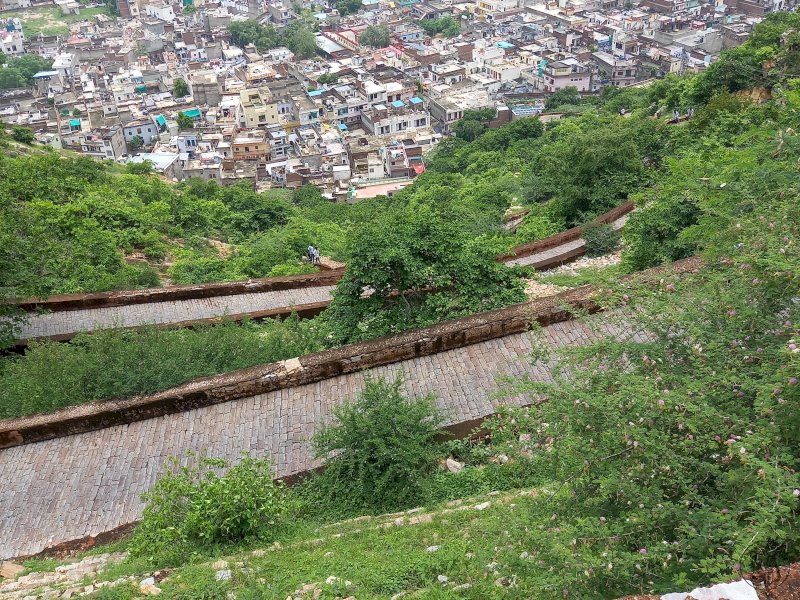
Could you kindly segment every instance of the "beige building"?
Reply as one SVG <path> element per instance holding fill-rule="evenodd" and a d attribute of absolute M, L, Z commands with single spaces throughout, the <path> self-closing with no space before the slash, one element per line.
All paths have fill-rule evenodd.
<path fill-rule="evenodd" d="M 240 94 L 240 107 L 239 122 L 240 126 L 250 129 L 257 128 L 265 128 L 270 125 L 278 122 L 278 109 L 277 104 L 274 100 L 271 91 L 266 87 L 259 88 L 251 88 L 243 90 Z"/>

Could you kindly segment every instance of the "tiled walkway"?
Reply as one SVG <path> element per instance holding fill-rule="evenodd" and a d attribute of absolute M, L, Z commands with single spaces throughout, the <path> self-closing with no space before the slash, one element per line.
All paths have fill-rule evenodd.
<path fill-rule="evenodd" d="M 25 339 L 55 336 L 106 328 L 121 328 L 155 324 L 159 325 L 275 309 L 332 300 L 333 285 L 286 290 L 239 294 L 205 298 L 191 299 L 55 312 L 31 315 L 21 329 L 20 338 Z"/>
<path fill-rule="evenodd" d="M 332 406 L 357 393 L 363 387 L 364 373 L 341 376 L 302 386 L 102 430 L 0 450 L 0 558 L 32 554 L 58 543 L 100 533 L 139 519 L 142 508 L 140 494 L 152 487 L 168 455 L 182 455 L 186 450 L 207 451 L 212 455 L 235 459 L 243 451 L 271 457 L 280 477 L 314 467 L 309 440 L 319 424 L 329 418 Z M 433 392 L 450 425 L 492 414 L 500 403 L 525 404 L 526 398 L 496 398 L 497 376 L 529 374 L 534 380 L 549 381 L 553 378 L 550 366 L 541 362 L 530 364 L 531 335 L 519 334 L 370 370 L 370 376 L 404 374 L 406 394 L 417 396 Z M 554 349 L 585 343 L 599 335 L 592 326 L 576 320 L 548 326 L 541 331 L 547 344 Z M 620 333 L 599 316 L 591 319 L 604 333 L 616 336 Z"/>
<path fill-rule="evenodd" d="M 544 261 L 548 261 L 553 258 L 570 253 L 572 251 L 585 246 L 585 241 L 582 237 L 578 239 L 543 251 L 526 256 L 509 260 L 506 264 L 513 265 L 535 265 Z M 628 216 L 627 214 L 611 223 L 613 229 L 618 230 L 622 228 L 627 220 Z"/>

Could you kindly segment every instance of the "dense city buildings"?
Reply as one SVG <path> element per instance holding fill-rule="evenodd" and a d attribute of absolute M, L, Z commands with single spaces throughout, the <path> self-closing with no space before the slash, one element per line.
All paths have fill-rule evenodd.
<path fill-rule="evenodd" d="M 599 94 L 604 87 L 645 86 L 666 75 L 700 71 L 713 62 L 721 50 L 742 44 L 765 14 L 789 8 L 786 0 L 740 0 L 726 5 L 690 0 L 563 0 L 481 0 L 460 2 L 432 0 L 363 0 L 359 3 L 290 3 L 279 0 L 116 0 L 115 5 L 87 5 L 64 0 L 33 4 L 28 0 L 5 0 L 0 6 L 0 50 L 8 60 L 33 54 L 44 68 L 25 77 L 0 72 L 0 117 L 8 126 L 21 125 L 33 129 L 39 142 L 122 163 L 148 161 L 169 181 L 197 177 L 227 185 L 245 179 L 259 189 L 317 184 L 331 200 L 370 197 L 370 189 L 383 190 L 390 181 L 397 190 L 425 170 L 423 158 L 471 110 L 495 111 L 490 126 L 543 113 L 548 95 L 573 87 L 581 95 Z M 64 15 L 66 33 L 25 26 L 40 14 L 55 14 Z"/>

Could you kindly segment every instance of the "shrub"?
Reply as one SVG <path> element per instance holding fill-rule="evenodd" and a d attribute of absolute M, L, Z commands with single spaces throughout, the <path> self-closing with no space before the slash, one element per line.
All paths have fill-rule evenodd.
<path fill-rule="evenodd" d="M 222 459 L 200 457 L 190 454 L 190 466 L 181 466 L 175 457 L 169 459 L 166 472 L 156 483 L 153 489 L 142 496 L 146 503 L 142 520 L 136 529 L 130 544 L 131 556 L 145 557 L 154 562 L 160 563 L 183 559 L 187 553 L 221 544 L 239 542 L 252 538 L 273 539 L 290 504 L 284 489 L 274 483 L 271 465 L 268 459 L 257 459 L 245 454 L 237 465 L 231 467 Z"/>
<path fill-rule="evenodd" d="M 348 402 L 334 409 L 336 422 L 325 426 L 312 438 L 317 458 L 327 458 L 325 472 L 314 480 L 311 487 L 330 506 L 335 506 L 343 512 L 359 509 L 374 512 L 379 512 L 406 507 L 418 501 L 424 480 L 433 471 L 442 452 L 442 446 L 437 440 L 441 419 L 431 395 L 411 400 L 404 398 L 401 392 L 402 379 L 398 377 L 392 383 L 382 379 L 367 379 L 364 390 L 355 402 Z"/>
<path fill-rule="evenodd" d="M 34 134 L 32 130 L 26 127 L 20 126 L 14 126 L 12 132 L 12 138 L 16 141 L 20 143 L 29 144 L 33 143 L 35 139 Z"/>
<path fill-rule="evenodd" d="M 613 229 L 610 224 L 600 223 L 596 221 L 591 221 L 583 226 L 582 231 L 582 236 L 586 243 L 586 254 L 591 257 L 601 256 L 609 253 L 615 250 L 618 245 L 620 237 L 620 232 Z"/>

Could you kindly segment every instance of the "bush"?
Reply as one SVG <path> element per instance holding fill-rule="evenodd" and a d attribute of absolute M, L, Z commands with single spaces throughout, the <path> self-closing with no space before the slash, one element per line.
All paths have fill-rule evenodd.
<path fill-rule="evenodd" d="M 141 523 L 137 526 L 130 545 L 131 556 L 144 557 L 155 563 L 166 563 L 184 559 L 187 553 L 222 544 L 240 542 L 250 539 L 272 539 L 281 525 L 282 517 L 289 511 L 290 502 L 283 488 L 274 483 L 271 465 L 268 459 L 256 459 L 244 454 L 238 464 L 231 467 L 221 459 L 189 455 L 192 465 L 182 466 L 174 456 L 167 463 L 168 469 L 150 492 L 143 494 L 146 505 Z"/>
<path fill-rule="evenodd" d="M 406 507 L 419 501 L 424 480 L 433 471 L 442 452 L 442 446 L 437 440 L 441 418 L 435 407 L 432 396 L 407 400 L 401 393 L 402 378 L 398 378 L 391 382 L 381 379 L 367 379 L 364 390 L 356 401 L 346 403 L 334 409 L 336 423 L 325 425 L 312 439 L 317 458 L 327 458 L 326 471 L 311 481 L 311 492 L 329 506 L 344 513 L 362 510 L 377 513 Z"/>
<path fill-rule="evenodd" d="M 609 253 L 613 251 L 617 248 L 621 233 L 613 229 L 610 224 L 600 223 L 596 221 L 591 221 L 583 226 L 582 231 L 582 236 L 586 243 L 586 254 L 591 257 L 601 256 Z"/>
<path fill-rule="evenodd" d="M 18 126 L 14 126 L 12 132 L 12 138 L 16 141 L 20 143 L 29 144 L 33 143 L 35 139 L 34 134 L 32 130 L 26 127 Z"/>
<path fill-rule="evenodd" d="M 240 325 L 231 322 L 195 329 L 172 330 L 153 327 L 142 328 L 134 331 L 104 330 L 77 336 L 68 344 L 52 341 L 31 344 L 25 355 L 15 355 L 0 363 L 0 419 L 30 414 L 51 412 L 65 407 L 89 402 L 156 392 L 180 384 L 193 378 L 207 376 L 301 355 L 320 350 L 325 333 L 318 320 L 301 320 L 294 316 L 284 321 L 275 320 L 257 324 L 246 322 Z"/>

